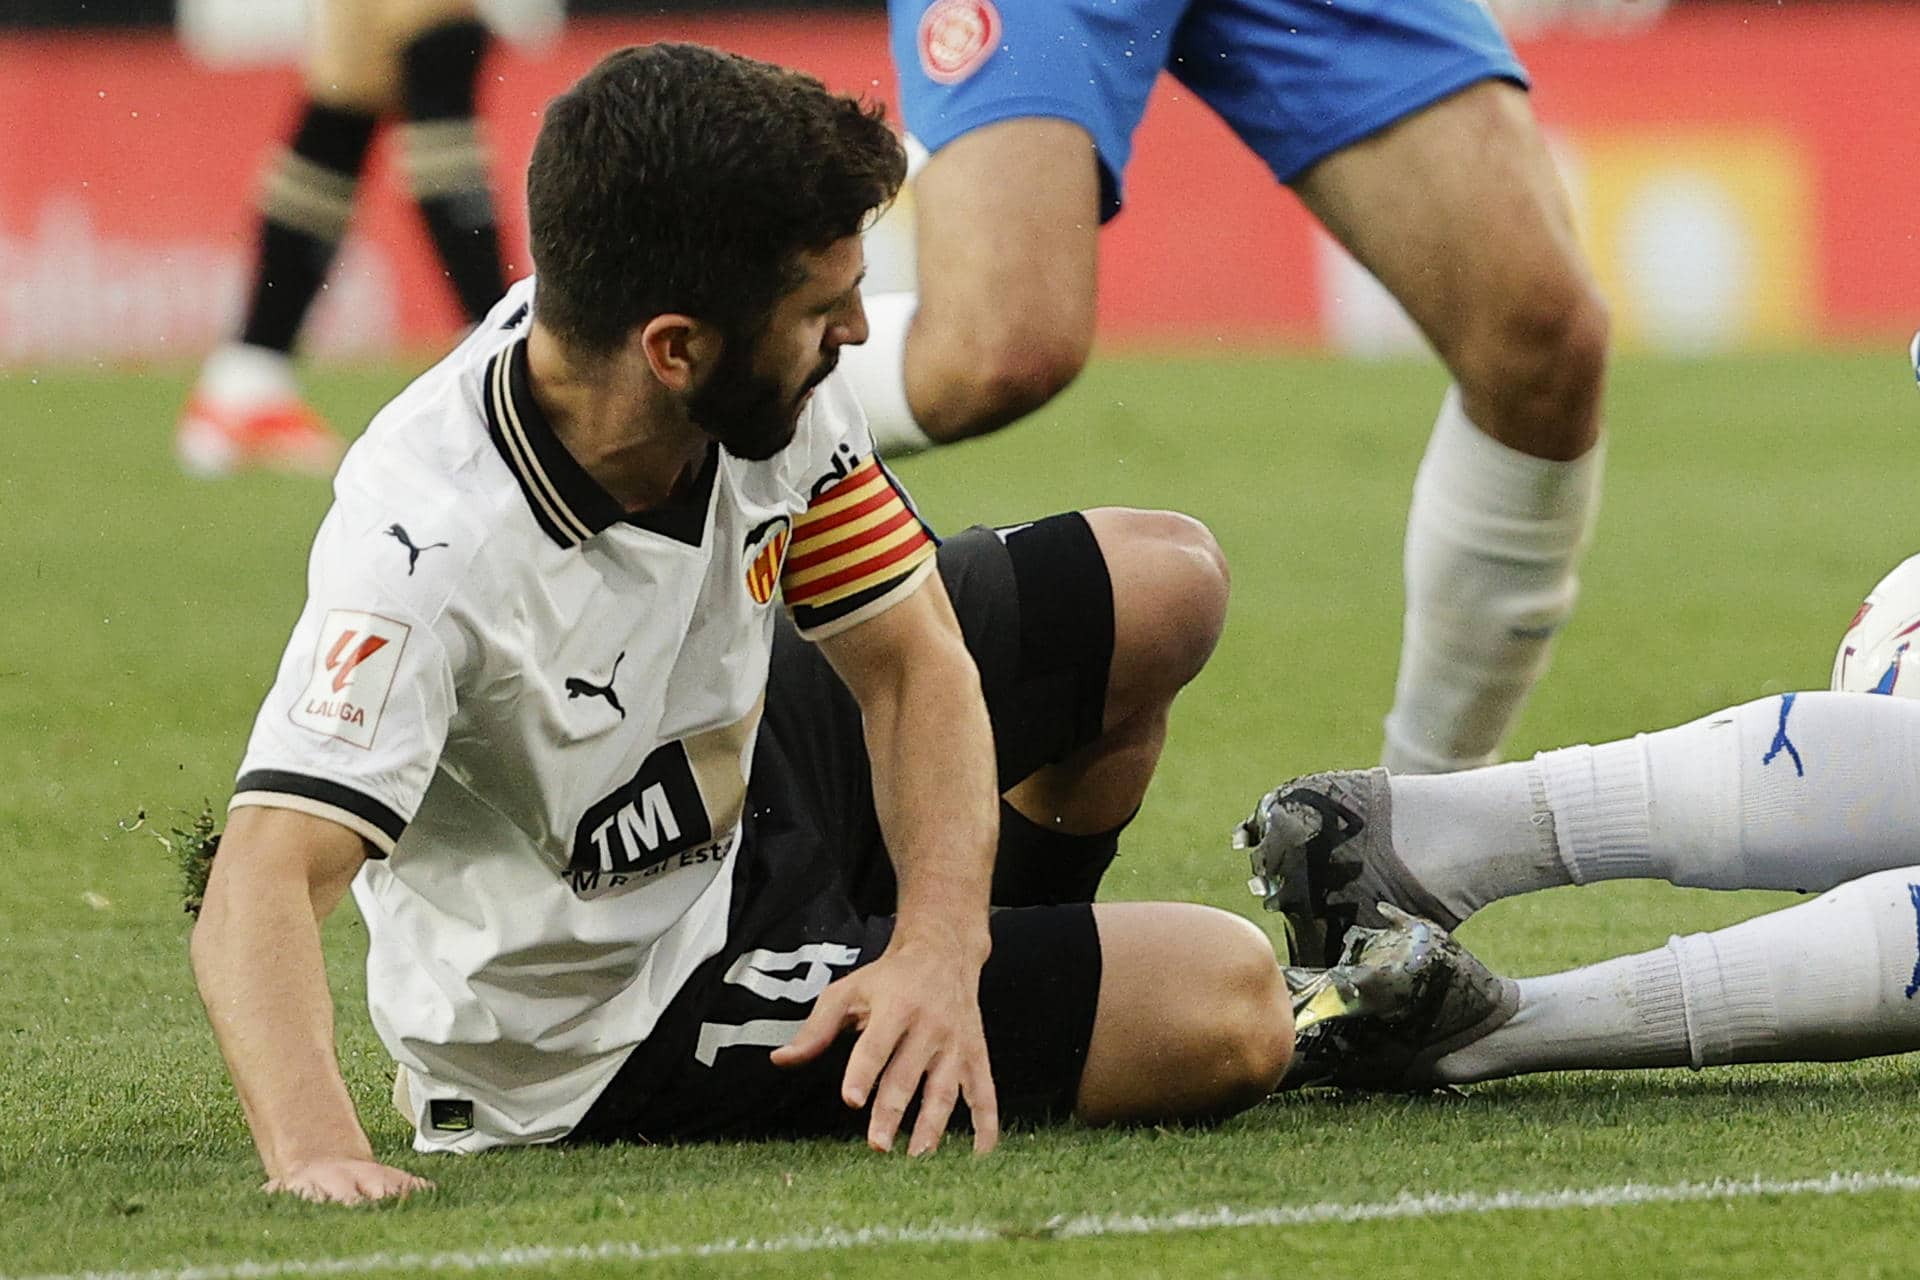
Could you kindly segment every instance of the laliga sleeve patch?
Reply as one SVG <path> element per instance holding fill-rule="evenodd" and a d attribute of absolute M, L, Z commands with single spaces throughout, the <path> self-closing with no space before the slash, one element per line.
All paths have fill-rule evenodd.
<path fill-rule="evenodd" d="M 999 45 L 1002 29 L 1001 18 L 992 0 L 935 0 L 924 13 L 918 27 L 917 42 L 922 70 L 930 80 L 943 85 L 955 84 L 971 76 L 992 54 Z"/>
<path fill-rule="evenodd" d="M 330 610 L 325 617 L 315 650 L 311 678 L 288 716 L 299 727 L 370 749 L 396 676 L 411 627 L 404 623 L 362 611 Z"/>

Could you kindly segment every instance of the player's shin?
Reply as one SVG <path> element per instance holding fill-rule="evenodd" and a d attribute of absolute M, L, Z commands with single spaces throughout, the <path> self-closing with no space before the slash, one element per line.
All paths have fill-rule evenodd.
<path fill-rule="evenodd" d="M 1525 696 L 1546 666 L 1552 637 L 1571 612 L 1577 586 L 1575 568 L 1597 510 L 1601 471 L 1600 449 L 1568 462 L 1534 458 L 1493 440 L 1466 417 L 1457 388 L 1449 389 L 1416 480 L 1406 533 L 1405 568 L 1407 599 L 1402 651 L 1393 709 L 1387 718 L 1382 763 L 1397 773 L 1431 773 L 1473 767 L 1490 761 Z"/>
<path fill-rule="evenodd" d="M 378 121 L 374 115 L 350 106 L 308 101 L 289 147 L 275 159 L 263 185 L 261 240 L 257 268 L 241 340 L 250 347 L 285 354 L 291 351 L 297 334 L 323 284 L 349 222 L 356 189 Z"/>
<path fill-rule="evenodd" d="M 479 320 L 505 290 L 494 204 L 488 182 L 488 154 L 475 121 L 476 79 L 490 42 L 487 28 L 477 21 L 461 20 L 435 27 L 416 36 L 402 52 L 403 84 L 408 120 L 402 131 L 403 153 L 411 187 L 438 254 L 469 321 Z"/>

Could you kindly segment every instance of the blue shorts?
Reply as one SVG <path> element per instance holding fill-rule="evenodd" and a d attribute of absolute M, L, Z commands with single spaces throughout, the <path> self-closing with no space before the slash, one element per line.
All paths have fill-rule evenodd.
<path fill-rule="evenodd" d="M 1132 137 L 1159 71 L 1167 70 L 1216 111 L 1282 182 L 1289 182 L 1315 162 L 1473 83 L 1494 77 L 1526 85 L 1526 74 L 1489 12 L 1475 0 L 889 0 L 892 54 L 899 76 L 906 126 L 931 151 L 982 125 L 1019 117 L 1059 118 L 1077 123 L 1092 135 L 1101 171 L 1104 219 L 1117 212 Z"/>

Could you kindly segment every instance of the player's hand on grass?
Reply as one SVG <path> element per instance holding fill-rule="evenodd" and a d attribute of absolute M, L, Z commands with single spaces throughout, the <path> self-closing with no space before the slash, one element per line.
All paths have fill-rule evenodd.
<path fill-rule="evenodd" d="M 262 1190 L 268 1194 L 289 1194 L 312 1202 L 354 1205 L 407 1197 L 415 1192 L 435 1189 L 432 1182 L 402 1170 L 383 1165 L 370 1158 L 319 1158 L 294 1163 L 284 1172 L 263 1185 Z"/>
<path fill-rule="evenodd" d="M 842 1083 L 842 1099 L 853 1109 L 872 1101 L 867 1140 L 875 1151 L 891 1151 L 907 1108 L 918 1093 L 921 1106 L 906 1150 L 916 1157 L 936 1150 L 958 1100 L 964 1097 L 971 1113 L 976 1154 L 992 1151 L 999 1139 L 997 1103 L 978 1001 L 979 972 L 984 959 L 973 960 L 957 947 L 902 942 L 899 936 L 879 959 L 826 987 L 793 1042 L 773 1052 L 775 1066 L 793 1066 L 813 1059 L 826 1050 L 849 1024 L 860 1029 Z"/>

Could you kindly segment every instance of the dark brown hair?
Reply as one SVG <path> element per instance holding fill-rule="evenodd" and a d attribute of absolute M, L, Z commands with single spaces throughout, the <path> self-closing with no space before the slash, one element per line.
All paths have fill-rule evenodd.
<path fill-rule="evenodd" d="M 880 107 L 832 93 L 811 76 L 702 46 L 663 43 L 625 48 L 610 54 L 547 108 L 528 171 L 529 238 L 539 280 L 536 307 L 541 323 L 582 354 L 606 354 L 654 315 L 678 311 L 717 324 L 727 334 L 755 333 L 780 296 L 795 285 L 794 260 L 801 251 L 819 250 L 862 229 L 869 215 L 892 200 L 905 176 L 905 156 Z"/>

